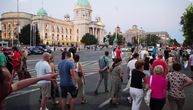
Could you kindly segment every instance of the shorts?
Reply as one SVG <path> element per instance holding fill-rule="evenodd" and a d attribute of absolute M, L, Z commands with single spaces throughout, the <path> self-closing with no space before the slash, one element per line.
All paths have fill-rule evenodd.
<path fill-rule="evenodd" d="M 61 86 L 61 94 L 62 98 L 67 98 L 67 94 L 70 93 L 72 98 L 76 98 L 78 93 L 78 89 L 74 86 Z"/>
<path fill-rule="evenodd" d="M 50 97 L 51 87 L 51 83 L 40 83 L 38 84 L 40 88 L 41 95 L 46 97 Z"/>
<path fill-rule="evenodd" d="M 191 71 L 193 71 L 193 65 L 191 65 Z"/>

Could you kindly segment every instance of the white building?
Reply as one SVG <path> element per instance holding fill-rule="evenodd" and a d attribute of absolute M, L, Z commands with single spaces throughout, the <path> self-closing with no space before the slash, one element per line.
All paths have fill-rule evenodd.
<path fill-rule="evenodd" d="M 28 24 L 32 24 L 30 25 L 38 28 L 40 36 L 40 38 L 43 44 L 56 45 L 64 45 L 68 46 L 72 43 L 73 44 L 80 45 L 80 41 L 84 34 L 89 33 L 93 35 L 98 39 L 99 43 L 102 43 L 104 37 L 105 31 L 104 29 L 105 27 L 100 17 L 96 17 L 96 18 L 93 22 L 92 17 L 92 8 L 88 0 L 77 0 L 77 2 L 75 5 L 73 12 L 74 12 L 74 17 L 72 21 L 70 17 L 68 14 L 64 15 L 64 19 L 63 20 L 51 17 L 48 16 L 48 14 L 44 8 L 39 9 L 36 15 L 24 12 L 7 12 L 2 14 L 0 21 L 1 21 L 2 31 L 2 39 L 6 41 L 10 41 L 13 39 L 17 39 L 16 37 L 18 30 L 22 29 L 22 27 Z M 19 29 L 17 28 L 17 24 L 19 24 Z M 25 37 L 29 37 L 31 36 L 27 36 Z"/>

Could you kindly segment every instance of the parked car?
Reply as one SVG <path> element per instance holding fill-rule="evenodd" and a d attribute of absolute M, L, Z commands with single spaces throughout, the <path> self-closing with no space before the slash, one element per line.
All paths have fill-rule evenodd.
<path fill-rule="evenodd" d="M 51 48 L 47 45 L 41 45 L 37 46 L 39 49 L 45 52 L 52 53 L 52 52 Z"/>
<path fill-rule="evenodd" d="M 36 47 L 30 47 L 29 50 L 31 53 L 32 54 L 43 54 L 45 52 Z"/>

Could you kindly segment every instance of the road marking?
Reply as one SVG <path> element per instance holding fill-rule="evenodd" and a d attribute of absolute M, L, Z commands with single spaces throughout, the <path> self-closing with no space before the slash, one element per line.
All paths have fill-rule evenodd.
<path fill-rule="evenodd" d="M 110 102 L 111 98 L 108 99 L 99 105 L 98 107 L 101 108 L 108 104 Z"/>
<path fill-rule="evenodd" d="M 35 88 L 37 89 L 33 89 L 25 91 L 19 91 L 19 93 L 16 92 L 16 94 L 8 96 L 6 99 L 8 99 L 22 95 L 26 94 L 40 90 L 39 88 Z"/>

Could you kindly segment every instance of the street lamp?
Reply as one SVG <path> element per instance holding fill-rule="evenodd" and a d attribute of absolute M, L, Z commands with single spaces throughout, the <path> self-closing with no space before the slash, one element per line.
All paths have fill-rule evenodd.
<path fill-rule="evenodd" d="M 19 27 L 20 23 L 19 25 L 19 0 L 17 0 L 17 35 L 18 39 L 17 37 L 18 43 L 18 45 L 20 45 L 19 36 L 19 29 L 20 31 Z"/>

